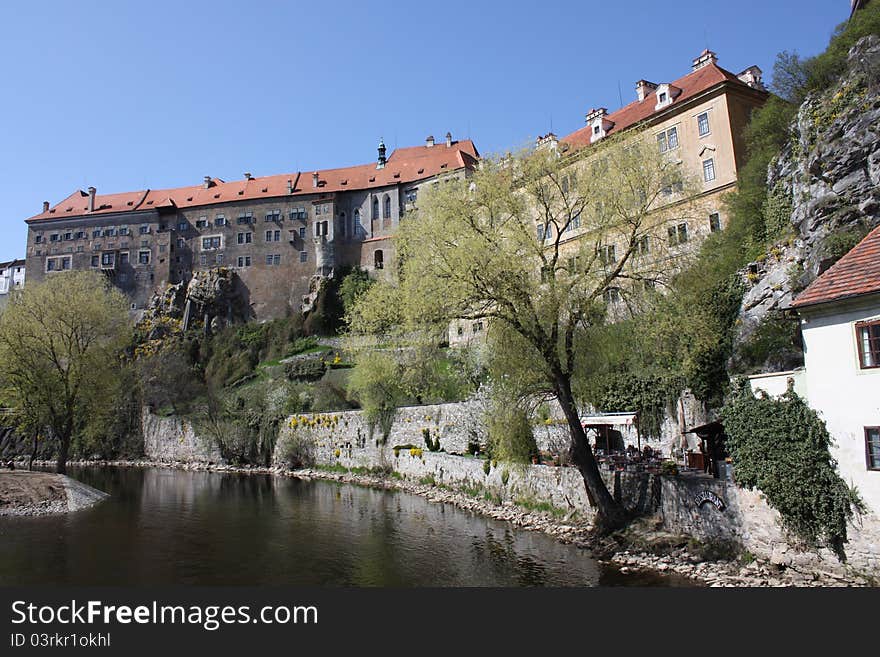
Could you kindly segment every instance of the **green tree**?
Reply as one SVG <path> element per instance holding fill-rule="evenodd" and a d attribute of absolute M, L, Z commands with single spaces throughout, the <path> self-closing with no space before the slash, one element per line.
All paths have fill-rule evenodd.
<path fill-rule="evenodd" d="M 401 223 L 396 239 L 402 264 L 399 280 L 379 282 L 359 298 L 349 319 L 352 332 L 387 332 L 397 324 L 405 334 L 444 327 L 453 319 L 488 320 L 490 333 L 505 334 L 504 343 L 517 346 L 515 359 L 507 362 L 520 373 L 527 368 L 531 375 L 521 377 L 534 394 L 555 396 L 563 409 L 571 435 L 572 451 L 590 499 L 597 512 L 597 525 L 609 528 L 624 524 L 627 513 L 608 491 L 581 423 L 571 383 L 577 369 L 575 343 L 577 332 L 603 319 L 606 298 L 619 296 L 637 306 L 646 281 L 662 281 L 671 268 L 663 223 L 672 217 L 661 208 L 671 197 L 687 198 L 691 183 L 678 163 L 660 154 L 655 141 L 648 135 L 630 132 L 622 139 L 611 138 L 567 158 L 548 150 L 494 159 L 486 158 L 469 179 L 446 182 L 425 194 L 416 218 Z M 642 257 L 645 237 L 652 243 L 651 258 Z M 677 217 L 685 210 L 679 205 Z"/>
<path fill-rule="evenodd" d="M 110 396 L 117 387 L 115 379 L 122 373 L 119 363 L 125 347 L 131 340 L 131 328 L 125 298 L 99 274 L 92 272 L 70 272 L 50 276 L 44 283 L 32 284 L 14 294 L 0 318 L 0 393 L 4 405 L 23 432 L 43 431 L 58 444 L 57 472 L 65 473 L 72 440 L 82 438 L 91 418 L 115 402 Z"/>

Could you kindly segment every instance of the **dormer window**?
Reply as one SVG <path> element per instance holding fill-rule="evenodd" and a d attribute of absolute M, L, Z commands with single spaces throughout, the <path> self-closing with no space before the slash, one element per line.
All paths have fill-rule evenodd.
<path fill-rule="evenodd" d="M 656 92 L 656 98 L 655 111 L 662 109 L 670 105 L 677 96 L 681 93 L 682 90 L 667 83 L 658 85 Z"/>
<path fill-rule="evenodd" d="M 599 125 L 595 125 L 593 128 L 593 134 L 595 135 L 599 135 L 601 132 L 601 126 Z"/>

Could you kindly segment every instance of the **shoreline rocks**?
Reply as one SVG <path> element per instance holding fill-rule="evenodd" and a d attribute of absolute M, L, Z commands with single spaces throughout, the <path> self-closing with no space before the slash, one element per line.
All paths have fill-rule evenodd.
<path fill-rule="evenodd" d="M 106 493 L 88 486 L 66 476 L 52 473 L 23 471 L 0 472 L 0 516 L 28 517 L 54 515 L 73 512 L 87 508 L 109 497 Z"/>

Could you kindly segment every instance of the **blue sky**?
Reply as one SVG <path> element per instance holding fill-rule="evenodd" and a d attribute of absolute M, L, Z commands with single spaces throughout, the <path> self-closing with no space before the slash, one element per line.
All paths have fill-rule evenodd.
<path fill-rule="evenodd" d="M 720 66 L 736 72 L 756 63 L 769 79 L 776 52 L 788 49 L 807 56 L 823 50 L 835 25 L 848 18 L 849 0 L 795 0 L 574 2 L 347 2 L 175 1 L 4 2 L 0 11 L 3 100 L 0 104 L 0 193 L 5 202 L 0 221 L 0 261 L 24 256 L 27 218 L 40 211 L 43 199 L 55 204 L 74 191 L 94 185 L 100 193 L 200 184 L 204 175 L 236 180 L 246 171 L 259 175 L 351 165 L 374 160 L 380 136 L 389 147 L 420 144 L 427 134 L 472 138 L 483 154 L 518 146 L 552 129 L 561 136 L 582 126 L 585 111 L 602 105 L 612 110 L 633 100 L 635 80 L 670 81 L 688 72 L 691 60 L 707 45 L 718 54 Z"/>

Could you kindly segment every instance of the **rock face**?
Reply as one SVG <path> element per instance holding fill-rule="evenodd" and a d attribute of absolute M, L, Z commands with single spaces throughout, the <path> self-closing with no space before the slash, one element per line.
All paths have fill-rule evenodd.
<path fill-rule="evenodd" d="M 163 291 L 154 294 L 141 320 L 141 325 L 149 327 L 147 340 L 158 340 L 177 330 L 184 330 L 200 323 L 208 331 L 216 331 L 231 323 L 246 321 L 251 315 L 245 291 L 236 274 L 230 269 L 221 267 L 195 272 L 188 284 L 182 282 L 169 286 Z"/>
<path fill-rule="evenodd" d="M 795 235 L 787 241 L 772 248 L 764 259 L 750 264 L 741 274 L 749 286 L 741 305 L 736 344 L 741 344 L 751 336 L 758 325 L 771 313 L 788 307 L 795 296 L 843 254 L 859 237 L 880 223 L 880 37 L 870 36 L 860 40 L 849 52 L 848 72 L 835 87 L 818 95 L 810 95 L 800 107 L 787 144 L 783 151 L 770 165 L 767 178 L 770 201 L 781 215 L 786 215 Z M 768 363 L 768 370 L 785 368 L 790 362 Z"/>

